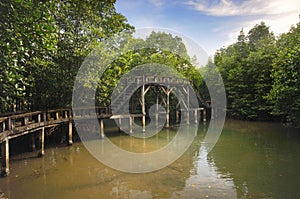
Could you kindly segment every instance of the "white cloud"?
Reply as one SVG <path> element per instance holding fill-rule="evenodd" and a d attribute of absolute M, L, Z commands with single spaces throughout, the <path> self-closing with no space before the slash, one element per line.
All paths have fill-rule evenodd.
<path fill-rule="evenodd" d="M 217 16 L 240 16 L 263 15 L 273 15 L 289 13 L 294 12 L 300 12 L 300 0 L 274 0 L 270 1 L 264 0 L 248 0 L 241 3 L 237 3 L 233 1 L 229 0 L 221 0 L 217 1 L 205 0 L 190 0 L 185 3 L 191 6 L 195 9 L 204 13 L 208 15 Z"/>
<path fill-rule="evenodd" d="M 164 0 L 149 0 L 150 3 L 154 5 L 154 6 L 159 8 L 163 6 L 164 2 Z"/>
<path fill-rule="evenodd" d="M 207 15 L 220 17 L 223 16 L 232 16 L 229 18 L 223 18 L 223 24 L 219 26 L 212 29 L 212 32 L 221 34 L 227 38 L 221 45 L 224 46 L 230 45 L 236 41 L 240 30 L 243 28 L 246 35 L 250 29 L 254 27 L 255 24 L 259 24 L 262 20 L 270 27 L 270 31 L 274 32 L 276 36 L 277 35 L 289 31 L 291 25 L 295 24 L 299 22 L 300 6 L 300 0 L 274 0 L 270 1 L 264 0 L 248 0 L 238 3 L 231 0 L 189 0 L 186 4 L 191 5 L 194 9 Z"/>

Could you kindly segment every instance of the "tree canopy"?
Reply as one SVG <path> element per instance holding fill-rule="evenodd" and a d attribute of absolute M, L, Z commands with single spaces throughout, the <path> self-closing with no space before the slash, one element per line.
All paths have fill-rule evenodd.
<path fill-rule="evenodd" d="M 218 50 L 214 57 L 214 61 L 220 71 L 223 78 L 228 100 L 228 113 L 231 117 L 256 120 L 268 120 L 280 117 L 286 123 L 299 125 L 300 116 L 299 115 L 299 101 L 300 97 L 299 88 L 299 62 L 300 58 L 299 53 L 299 23 L 294 27 L 291 28 L 289 32 L 280 36 L 277 40 L 266 24 L 262 22 L 256 25 L 245 35 L 242 29 L 237 42 L 225 48 Z"/>

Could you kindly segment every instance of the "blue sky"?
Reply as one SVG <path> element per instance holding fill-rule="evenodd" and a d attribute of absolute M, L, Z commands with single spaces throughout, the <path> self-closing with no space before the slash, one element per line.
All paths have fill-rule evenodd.
<path fill-rule="evenodd" d="M 236 1 L 226 0 L 117 0 L 116 7 L 118 12 L 122 14 L 128 19 L 129 23 L 137 28 L 165 28 L 173 30 L 190 38 L 199 44 L 209 55 L 213 55 L 217 49 L 235 42 L 239 31 L 243 28 L 246 34 L 254 25 L 264 21 L 276 35 L 287 32 L 291 26 L 299 21 L 300 7 L 300 0 L 240 0 Z"/>

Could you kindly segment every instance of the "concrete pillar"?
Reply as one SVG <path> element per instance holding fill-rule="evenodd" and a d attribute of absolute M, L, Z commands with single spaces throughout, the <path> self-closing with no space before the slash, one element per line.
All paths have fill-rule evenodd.
<path fill-rule="evenodd" d="M 69 123 L 69 131 L 68 135 L 69 139 L 68 144 L 71 145 L 73 144 L 72 137 L 73 137 L 72 132 L 72 120 L 70 120 Z"/>

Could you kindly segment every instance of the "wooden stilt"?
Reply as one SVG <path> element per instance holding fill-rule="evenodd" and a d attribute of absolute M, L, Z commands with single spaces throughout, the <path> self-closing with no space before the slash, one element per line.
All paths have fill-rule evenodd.
<path fill-rule="evenodd" d="M 203 122 L 206 122 L 207 118 L 206 120 L 206 110 L 204 108 L 203 113 Z"/>
<path fill-rule="evenodd" d="M 31 145 L 32 151 L 35 151 L 36 149 L 35 139 L 35 135 L 33 132 L 31 135 Z"/>
<path fill-rule="evenodd" d="M 45 133 L 45 129 L 43 126 L 41 134 L 41 149 L 40 156 L 44 156 L 45 153 L 44 148 Z"/>
<path fill-rule="evenodd" d="M 170 105 L 169 102 L 170 98 L 169 95 L 170 97 L 170 92 L 167 92 L 166 108 L 166 128 L 169 128 L 170 123 L 169 125 L 170 108 L 169 105 Z"/>
<path fill-rule="evenodd" d="M 186 117 L 186 124 L 190 124 L 189 111 L 190 110 L 186 110 L 186 115 L 185 113 Z"/>
<path fill-rule="evenodd" d="M 104 122 L 102 118 L 100 121 L 100 128 L 101 138 L 103 139 L 105 135 L 104 134 Z"/>
<path fill-rule="evenodd" d="M 197 116 L 198 112 L 196 108 L 194 111 L 194 123 L 197 124 L 198 123 L 197 118 Z"/>
<path fill-rule="evenodd" d="M 176 123 L 179 123 L 179 111 L 177 109 L 176 114 Z"/>
<path fill-rule="evenodd" d="M 69 123 L 69 131 L 68 135 L 69 139 L 68 144 L 70 145 L 74 144 L 73 143 L 72 139 L 73 135 L 72 131 L 73 133 L 72 128 L 72 120 L 70 120 Z"/>
<path fill-rule="evenodd" d="M 156 127 L 158 127 L 158 122 L 159 114 L 158 116 L 159 112 L 158 114 L 159 110 L 159 98 L 157 93 L 156 100 L 156 112 L 155 117 L 156 123 Z"/>
<path fill-rule="evenodd" d="M 143 84 L 141 91 L 141 100 L 142 112 L 143 116 L 142 117 L 142 131 L 145 132 L 145 125 L 146 121 L 145 118 L 146 114 L 145 107 L 145 85 Z"/>
<path fill-rule="evenodd" d="M 130 132 L 132 135 L 133 131 L 133 117 L 131 116 L 130 115 L 129 120 Z"/>
<path fill-rule="evenodd" d="M 7 137 L 5 140 L 5 171 L 4 175 L 7 176 L 8 176 L 10 172 L 9 167 L 9 140 Z"/>
<path fill-rule="evenodd" d="M 187 99 L 187 103 L 186 101 L 187 106 L 186 119 L 188 125 L 190 122 L 189 112 L 190 106 L 189 108 L 190 102 L 189 89 L 188 85 L 186 89 Z"/>

